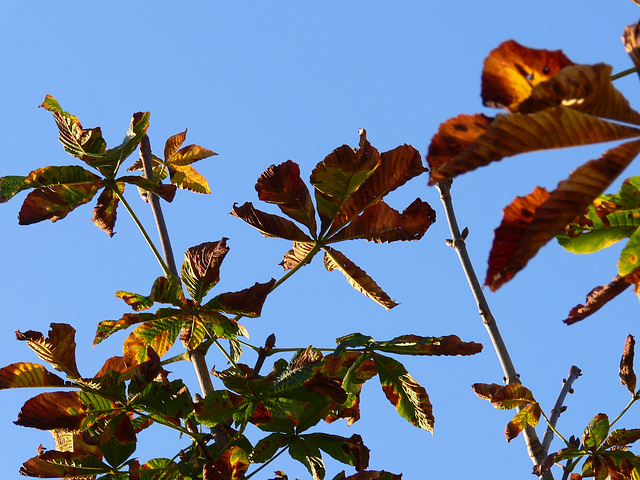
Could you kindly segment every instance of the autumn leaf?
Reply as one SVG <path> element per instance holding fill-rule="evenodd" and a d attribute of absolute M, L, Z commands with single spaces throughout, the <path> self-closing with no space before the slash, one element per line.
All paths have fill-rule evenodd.
<path fill-rule="evenodd" d="M 632 335 L 628 335 L 625 344 L 622 357 L 620 362 L 619 373 L 622 384 L 626 386 L 631 394 L 635 396 L 636 382 L 636 375 L 633 368 L 635 340 Z"/>
<path fill-rule="evenodd" d="M 43 478 L 69 478 L 73 479 L 82 478 L 91 478 L 98 474 L 106 474 L 111 472 L 112 468 L 93 455 L 88 455 L 84 452 L 63 452 L 52 450 L 43 453 L 26 461 L 20 469 L 20 474 L 25 476 Z"/>
<path fill-rule="evenodd" d="M 608 417 L 606 414 L 600 413 L 593 417 L 592 419 L 586 427 L 582 437 L 582 442 L 585 447 L 589 449 L 596 449 L 603 443 L 608 436 L 610 427 Z"/>
<path fill-rule="evenodd" d="M 130 366 L 141 364 L 148 359 L 147 352 L 147 346 L 152 347 L 155 352 L 161 357 L 172 347 L 178 337 L 182 323 L 182 319 L 170 316 L 169 318 L 150 321 L 138 326 L 124 341 L 123 348 L 125 363 Z"/>
<path fill-rule="evenodd" d="M 207 242 L 190 248 L 186 251 L 184 261 L 181 270 L 181 277 L 190 296 L 199 304 L 212 287 L 216 285 L 220 277 L 219 273 L 221 264 L 230 248 L 226 245 L 227 238 L 223 237 L 220 241 L 214 242 Z"/>
<path fill-rule="evenodd" d="M 587 295 L 585 304 L 580 304 L 572 308 L 567 318 L 562 321 L 569 325 L 575 323 L 584 319 L 593 314 L 601 308 L 607 303 L 625 290 L 630 286 L 625 277 L 617 275 L 612 281 L 603 286 L 598 286 L 591 290 Z"/>
<path fill-rule="evenodd" d="M 263 305 L 276 280 L 272 278 L 269 282 L 263 283 L 256 282 L 252 287 L 235 292 L 229 292 L 218 295 L 204 306 L 208 308 L 237 315 L 241 314 L 248 317 L 259 317 L 261 313 Z"/>
<path fill-rule="evenodd" d="M 293 242 L 293 248 L 285 254 L 283 260 L 280 264 L 284 270 L 290 270 L 298 266 L 303 261 L 307 259 L 305 263 L 306 264 L 310 263 L 313 257 L 321 249 L 312 242 Z"/>
<path fill-rule="evenodd" d="M 365 271 L 361 269 L 350 260 L 342 253 L 330 247 L 326 247 L 325 250 L 324 262 L 325 266 L 328 271 L 338 270 L 344 274 L 348 281 L 354 288 L 384 307 L 388 310 L 398 305 L 387 295 Z"/>
<path fill-rule="evenodd" d="M 272 165 L 260 176 L 255 187 L 260 200 L 277 205 L 284 214 L 306 226 L 314 237 L 317 229 L 315 217 L 315 209 L 308 189 L 300 177 L 300 167 L 294 162 L 289 160 L 279 165 Z"/>
<path fill-rule="evenodd" d="M 482 351 L 482 344 L 471 342 L 463 342 L 457 335 L 451 335 L 440 337 L 423 337 L 415 335 L 403 335 L 388 341 L 371 343 L 371 348 L 377 350 L 390 353 L 410 355 L 472 355 Z"/>
<path fill-rule="evenodd" d="M 472 389 L 477 396 L 483 399 L 489 400 L 496 409 L 502 409 L 507 410 L 522 406 L 525 406 L 536 402 L 530 390 L 518 383 L 512 383 L 507 385 L 489 384 L 476 383 L 472 385 Z"/>
<path fill-rule="evenodd" d="M 64 218 L 69 213 L 79 206 L 90 201 L 101 187 L 101 183 L 96 182 L 72 185 L 64 184 L 51 185 L 39 188 L 29 193 L 24 201 L 18 216 L 19 225 L 27 225 L 39 222 L 45 220 L 50 220 L 54 222 Z"/>
<path fill-rule="evenodd" d="M 17 425 L 45 430 L 60 428 L 74 431 L 79 429 L 88 414 L 88 408 L 79 397 L 77 392 L 46 392 L 38 395 L 28 400 L 23 406 L 18 416 Z"/>
<path fill-rule="evenodd" d="M 296 224 L 289 220 L 275 215 L 266 213 L 254 208 L 251 202 L 247 202 L 241 206 L 234 205 L 231 214 L 243 220 L 261 232 L 266 237 L 282 238 L 300 242 L 312 242 L 311 238 L 304 233 Z"/>
<path fill-rule="evenodd" d="M 507 425 L 505 429 L 505 436 L 508 442 L 509 442 L 518 436 L 520 432 L 529 426 L 534 427 L 537 425 L 541 414 L 541 409 L 538 403 L 527 405 L 520 410 Z"/>
<path fill-rule="evenodd" d="M 13 388 L 24 388 L 60 386 L 65 385 L 65 381 L 61 378 L 45 369 L 42 365 L 25 362 L 21 362 L 12 364 L 0 369 L 0 389 Z"/>
<path fill-rule="evenodd" d="M 46 339 L 41 332 L 33 331 L 21 332 L 16 330 L 16 338 L 22 341 L 26 341 L 29 347 L 42 359 L 48 362 L 56 369 L 74 377 L 80 377 L 76 364 L 75 353 L 75 329 L 69 325 L 58 323 L 51 323 L 51 328 Z"/>
<path fill-rule="evenodd" d="M 178 306 L 185 306 L 186 300 L 183 293 L 181 284 L 177 277 L 170 275 L 167 277 L 161 276 L 156 279 L 148 296 L 137 294 L 132 292 L 116 291 L 116 297 L 122 299 L 136 311 L 148 309 L 156 303 L 166 303 Z"/>

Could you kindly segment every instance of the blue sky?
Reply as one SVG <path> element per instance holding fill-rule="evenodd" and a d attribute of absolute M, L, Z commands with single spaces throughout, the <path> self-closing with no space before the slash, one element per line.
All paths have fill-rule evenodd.
<path fill-rule="evenodd" d="M 486 112 L 479 99 L 481 65 L 488 52 L 509 38 L 531 47 L 563 50 L 575 63 L 610 63 L 616 72 L 632 66 L 619 39 L 625 26 L 637 21 L 640 9 L 629 0 L 575 2 L 566 0 L 463 2 L 106 2 L 4 2 L 0 7 L 3 110 L 0 120 L 1 139 L 0 175 L 23 175 L 40 166 L 74 164 L 59 143 L 52 115 L 37 107 L 47 93 L 56 97 L 64 109 L 78 116 L 85 128 L 100 126 L 111 147 L 120 143 L 134 111 L 151 111 L 149 134 L 154 152 L 161 153 L 166 138 L 189 127 L 187 143 L 198 143 L 220 154 L 195 165 L 208 179 L 213 193 L 209 197 L 183 192 L 165 210 L 177 258 L 190 246 L 229 237 L 230 252 L 225 261 L 218 291 L 233 291 L 283 274 L 278 264 L 289 246 L 286 241 L 267 239 L 228 213 L 234 202 L 256 201 L 255 180 L 270 165 L 294 159 L 306 180 L 316 163 L 341 144 L 358 145 L 358 128 L 366 128 L 370 142 L 382 152 L 407 142 L 424 154 L 440 122 L 460 113 Z M 482 353 L 473 357 L 407 358 L 405 364 L 430 395 L 436 419 L 435 436 L 413 428 L 397 414 L 373 381 L 364 387 L 361 420 L 349 428 L 341 424 L 321 425 L 323 431 L 345 435 L 359 433 L 372 451 L 371 468 L 405 473 L 403 478 L 527 478 L 532 468 L 520 438 L 507 445 L 502 432 L 511 416 L 476 398 L 469 386 L 475 382 L 500 383 L 503 376 L 453 251 L 445 246 L 448 231 L 436 189 L 426 187 L 425 175 L 389 197 L 392 206 L 403 210 L 416 196 L 430 202 L 439 219 L 420 242 L 386 245 L 353 242 L 342 249 L 401 304 L 389 313 L 352 289 L 338 272 L 328 273 L 317 259 L 270 295 L 261 318 L 244 321 L 256 345 L 275 331 L 279 347 L 334 346 L 334 338 L 358 331 L 384 341 L 406 332 L 425 336 L 451 334 L 486 345 Z M 15 341 L 15 329 L 47 331 L 50 322 L 66 322 L 76 326 L 79 370 L 91 376 L 106 358 L 119 353 L 124 336 L 115 336 L 94 349 L 90 348 L 97 321 L 119 318 L 127 309 L 113 294 L 117 289 L 145 293 L 161 272 L 123 208 L 112 239 L 91 224 L 91 207 L 79 208 L 62 221 L 22 227 L 15 220 L 24 194 L 0 208 L 2 292 L 0 364 L 37 360 L 25 344 Z M 565 435 L 580 435 L 588 420 L 601 411 L 615 417 L 628 401 L 628 393 L 618 380 L 618 365 L 626 334 L 638 335 L 638 299 L 630 290 L 584 323 L 567 328 L 560 320 L 590 289 L 614 277 L 618 246 L 588 257 L 570 254 L 551 243 L 511 282 L 488 298 L 521 377 L 548 413 L 572 364 L 583 370 L 558 426 Z M 503 207 L 538 184 L 552 189 L 572 169 L 606 150 L 598 147 L 526 155 L 492 165 L 456 180 L 452 191 L 461 227 L 469 226 L 468 248 L 482 278 L 489 250 Z M 20 464 L 35 454 L 37 445 L 54 446 L 48 433 L 13 426 L 20 407 L 36 391 L 0 392 L 3 478 L 17 478 Z M 169 455 L 186 441 L 154 432 L 140 438 L 139 458 Z M 303 467 L 284 456 L 264 470 L 284 469 L 290 478 L 309 478 Z M 638 110 L 640 106 L 637 77 L 630 76 L 615 83 Z M 197 389 L 190 365 L 172 365 L 172 371 Z M 153 232 L 150 214 L 131 188 L 129 198 Z M 624 427 L 638 426 L 638 409 L 626 414 Z M 329 479 L 343 468 L 327 460 Z M 223 368 L 225 359 L 213 355 L 209 365 Z M 633 164 L 623 176 L 640 174 Z"/>

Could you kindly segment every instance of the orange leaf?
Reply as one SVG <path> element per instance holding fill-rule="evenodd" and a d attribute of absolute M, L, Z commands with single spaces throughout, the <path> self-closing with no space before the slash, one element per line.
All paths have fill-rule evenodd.
<path fill-rule="evenodd" d="M 80 377 L 76 364 L 75 355 L 75 329 L 68 324 L 52 323 L 46 339 L 41 332 L 33 331 L 21 332 L 16 330 L 16 339 L 26 341 L 31 349 L 42 359 L 48 362 L 57 370 L 62 371 L 71 376 Z"/>
<path fill-rule="evenodd" d="M 286 253 L 283 260 L 280 264 L 284 270 L 290 270 L 296 267 L 300 262 L 304 260 L 307 256 L 313 249 L 315 243 L 307 242 L 293 242 L 293 248 Z M 311 262 L 312 257 L 307 260 L 307 264 Z"/>
<path fill-rule="evenodd" d="M 17 425 L 45 430 L 49 430 L 59 428 L 75 431 L 79 429 L 87 415 L 87 407 L 79 398 L 77 392 L 52 392 L 40 394 L 28 400 L 23 406 L 18 415 Z"/>
<path fill-rule="evenodd" d="M 520 271 L 542 246 L 556 235 L 600 195 L 640 152 L 640 139 L 617 146 L 609 150 L 598 159 L 589 161 L 572 172 L 567 180 L 559 184 L 558 188 L 550 194 L 538 187 L 534 192 L 526 197 L 518 197 L 509 207 L 505 208 L 503 222 L 496 231 L 494 242 L 490 256 L 486 284 L 494 291 Z"/>
<path fill-rule="evenodd" d="M 96 226 L 107 233 L 111 237 L 113 237 L 114 233 L 113 229 L 116 221 L 116 211 L 119 201 L 119 199 L 113 195 L 113 190 L 109 188 L 105 188 L 100 195 L 94 208 L 92 220 Z"/>
<path fill-rule="evenodd" d="M 20 362 L 12 364 L 0 369 L 0 389 L 13 388 L 36 387 L 63 386 L 65 383 L 63 379 L 45 369 L 42 365 L 25 362 Z"/>
<path fill-rule="evenodd" d="M 499 108 L 503 107 L 512 110 L 521 102 L 529 97 L 533 87 L 551 78 L 563 68 L 574 63 L 560 51 L 551 51 L 527 48 L 512 40 L 504 42 L 489 54 L 485 61 L 482 76 L 482 96 L 484 105 Z"/>

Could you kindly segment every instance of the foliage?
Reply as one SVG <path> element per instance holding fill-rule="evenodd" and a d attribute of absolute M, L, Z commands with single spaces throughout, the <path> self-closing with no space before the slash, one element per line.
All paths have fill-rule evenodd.
<path fill-rule="evenodd" d="M 377 243 L 420 240 L 437 218 L 430 204 L 418 198 L 400 213 L 385 202 L 386 195 L 429 170 L 429 185 L 450 185 L 454 177 L 508 157 L 532 151 L 616 141 L 621 142 L 574 170 L 551 192 L 538 186 L 506 207 L 490 253 L 485 285 L 494 291 L 515 276 L 553 237 L 568 251 L 587 255 L 626 239 L 612 283 L 592 289 L 585 303 L 570 310 L 566 324 L 583 320 L 630 286 L 640 287 L 640 177 L 626 178 L 617 194 L 603 193 L 640 152 L 640 115 L 614 86 L 609 65 L 577 65 L 560 51 L 535 50 L 507 40 L 487 56 L 482 73 L 483 105 L 507 110 L 493 117 L 481 114 L 457 116 L 442 123 L 430 144 L 425 168 L 418 150 L 406 144 L 380 154 L 361 129 L 358 148 L 339 146 L 312 169 L 309 188 L 301 178 L 299 166 L 291 160 L 267 168 L 255 184 L 259 200 L 278 206 L 282 216 L 261 211 L 250 202 L 233 205 L 231 213 L 268 237 L 292 242 L 281 263 L 285 272 L 281 278 L 254 283 L 241 291 L 210 294 L 220 280 L 220 268 L 228 252 L 227 237 L 189 247 L 179 271 L 160 255 L 124 195 L 125 185 L 134 185 L 152 205 L 159 198 L 171 202 L 178 188 L 204 194 L 211 193 L 207 181 L 191 164 L 216 154 L 198 145 L 184 146 L 187 130 L 166 140 L 163 159 L 144 152 L 150 113 L 135 112 L 122 144 L 108 150 L 100 128 L 86 129 L 49 94 L 40 106 L 53 114 L 64 149 L 85 165 L 45 166 L 25 175 L 0 177 L 0 202 L 6 202 L 24 190 L 29 190 L 19 212 L 19 224 L 59 220 L 98 195 L 91 220 L 112 237 L 120 202 L 133 218 L 165 273 L 153 281 L 149 295 L 122 291 L 115 292 L 134 312 L 98 323 L 94 346 L 121 330 L 132 329 L 123 343 L 123 355 L 109 358 L 94 377 L 83 376 L 77 364 L 74 327 L 54 322 L 46 336 L 36 331 L 15 332 L 48 366 L 21 361 L 0 369 L 0 388 L 52 388 L 26 401 L 15 424 L 52 432 L 57 450 L 43 450 L 23 464 L 21 474 L 40 478 L 169 479 L 199 478 L 213 480 L 250 478 L 286 451 L 318 480 L 327 476 L 323 453 L 355 470 L 354 474 L 338 473 L 334 480 L 397 479 L 402 475 L 369 469 L 369 450 L 358 433 L 348 438 L 317 430 L 319 424 L 343 419 L 349 426 L 359 420 L 362 385 L 377 376 L 382 391 L 401 417 L 420 429 L 433 432 L 435 419 L 428 393 L 395 356 L 472 355 L 481 351 L 483 345 L 453 336 L 429 337 L 407 334 L 383 341 L 359 332 L 336 339 L 336 348 L 276 348 L 274 335 L 261 348 L 246 342 L 248 331 L 240 322 L 245 317 L 258 317 L 271 292 L 322 252 L 324 268 L 341 272 L 352 287 L 388 310 L 398 305 L 373 278 L 335 247 L 341 241 L 362 239 Z M 595 414 L 580 437 L 563 437 L 530 390 L 512 378 L 507 385 L 475 383 L 472 391 L 499 409 L 517 411 L 504 430 L 507 441 L 532 432 L 542 418 L 566 446 L 553 454 L 543 441 L 533 472 L 548 479 L 553 464 L 562 466 L 565 478 L 640 478 L 640 459 L 629 449 L 640 436 L 640 429 L 611 428 L 640 397 L 633 365 L 635 340 L 628 335 L 618 374 L 632 396 L 628 405 L 611 421 L 606 413 Z M 213 373 L 225 387 L 216 391 L 201 382 L 202 394 L 191 393 L 182 379 L 171 379 L 163 366 L 174 361 L 192 361 L 199 377 L 210 375 L 199 362 L 214 344 L 231 365 Z M 141 463 L 135 456 L 139 433 L 154 424 L 179 432 L 192 442 L 172 458 L 153 458 Z M 640 25 L 625 30 L 624 43 L 637 68 L 640 63 Z M 141 156 L 127 170 L 143 174 L 118 175 L 121 166 L 140 145 Z M 243 362 L 243 346 L 259 353 L 254 368 Z M 168 360 L 163 356 L 180 340 L 184 353 Z M 270 355 L 278 356 L 268 374 L 260 373 L 264 362 Z M 276 478 L 287 479 L 284 471 L 275 471 Z M 582 463 L 581 475 L 572 472 Z M 451 244 L 464 241 L 464 233 Z"/>

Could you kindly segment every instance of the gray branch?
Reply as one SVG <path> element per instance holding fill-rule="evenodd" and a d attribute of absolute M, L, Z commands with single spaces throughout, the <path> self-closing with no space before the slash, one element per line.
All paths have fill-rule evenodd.
<path fill-rule="evenodd" d="M 581 371 L 577 366 L 572 366 L 569 372 L 568 378 L 564 382 L 563 387 L 560 392 L 553 408 L 549 420 L 550 424 L 547 428 L 543 437 L 542 446 L 546 455 L 548 453 L 554 434 L 552 427 L 555 428 L 558 420 L 562 412 L 567 408 L 563 406 L 567 394 L 573 392 L 572 387 L 573 382 L 581 375 Z"/>

